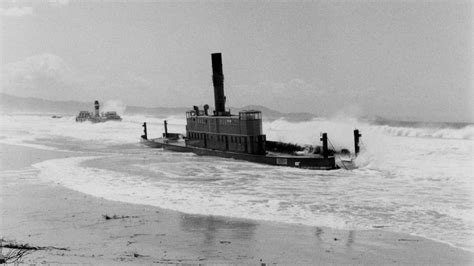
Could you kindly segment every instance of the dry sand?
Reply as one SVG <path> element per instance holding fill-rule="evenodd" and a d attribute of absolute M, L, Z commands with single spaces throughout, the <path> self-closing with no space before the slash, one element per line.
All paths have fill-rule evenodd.
<path fill-rule="evenodd" d="M 245 264 L 258 265 L 289 264 L 294 265 L 313 264 L 362 264 L 379 265 L 386 264 L 473 265 L 473 253 L 420 237 L 377 230 L 363 231 L 352 231 L 245 220 L 211 216 L 191 215 L 149 206 L 137 205 L 105 200 L 67 189 L 56 184 L 40 181 L 37 176 L 38 171 L 29 166 L 34 163 L 54 158 L 77 156 L 73 153 L 40 150 L 10 145 L 0 145 L 1 158 L 0 237 L 35 246 L 63 248 L 68 250 L 52 249 L 37 251 L 24 257 L 23 263 L 73 264 L 150 264 L 154 263 L 169 264 Z M 116 215 L 117 219 L 105 219 L 104 215 Z"/>

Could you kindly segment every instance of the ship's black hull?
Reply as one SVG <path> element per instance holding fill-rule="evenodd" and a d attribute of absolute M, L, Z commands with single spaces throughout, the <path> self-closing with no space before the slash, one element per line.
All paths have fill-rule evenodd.
<path fill-rule="evenodd" d="M 191 152 L 198 155 L 209 156 L 215 156 L 219 157 L 230 158 L 264 164 L 300 168 L 311 169 L 326 170 L 337 169 L 336 163 L 334 157 L 329 157 L 325 158 L 318 155 L 304 155 L 300 156 L 288 154 L 272 153 L 268 153 L 264 155 L 252 154 L 211 149 L 190 146 L 185 144 L 184 141 L 170 141 L 164 138 L 154 139 L 150 140 L 142 138 L 140 143 L 152 148 L 161 148 L 172 151 L 179 152 Z"/>
<path fill-rule="evenodd" d="M 76 118 L 76 122 L 84 122 L 101 123 L 111 121 L 115 121 L 119 122 L 123 120 L 120 118 L 114 118 L 96 117 L 90 117 L 88 118 Z"/>

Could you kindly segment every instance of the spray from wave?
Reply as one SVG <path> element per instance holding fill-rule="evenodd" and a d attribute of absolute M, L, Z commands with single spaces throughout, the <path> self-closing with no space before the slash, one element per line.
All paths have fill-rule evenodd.
<path fill-rule="evenodd" d="M 124 114 L 126 110 L 126 106 L 122 101 L 118 100 L 108 100 L 103 104 L 102 111 L 105 112 L 114 111 L 118 113 L 116 114 L 122 115 Z"/>
<path fill-rule="evenodd" d="M 373 129 L 382 133 L 395 136 L 412 137 L 432 138 L 455 139 L 459 139 L 474 140 L 474 125 L 467 125 L 461 128 L 452 128 L 448 127 L 444 128 L 443 127 L 435 128 L 425 128 L 403 127 L 397 127 L 385 125 L 379 126 L 373 126 Z"/>
<path fill-rule="evenodd" d="M 363 228 L 371 228 L 375 225 L 383 225 L 393 231 L 408 232 L 474 249 L 474 243 L 467 243 L 473 234 L 472 199 L 474 183 L 471 176 L 474 145 L 472 138 L 473 126 L 452 127 L 448 125 L 430 126 L 396 124 L 388 125 L 345 116 L 318 118 L 302 122 L 294 122 L 282 119 L 263 122 L 263 130 L 269 140 L 291 142 L 297 144 L 320 145 L 320 133 L 325 132 L 336 149 L 347 148 L 353 151 L 353 129 L 358 128 L 362 134 L 362 149 L 356 161 L 359 168 L 354 170 L 314 171 L 266 166 L 241 161 L 169 152 L 158 149 L 146 149 L 138 145 L 143 121 L 148 123 L 150 137 L 159 137 L 163 131 L 163 119 L 168 120 L 169 131 L 185 133 L 185 115 L 161 117 L 141 115 L 130 115 L 124 114 L 122 122 L 90 123 L 76 123 L 73 116 L 54 119 L 49 116 L 27 115 L 0 115 L 0 143 L 52 146 L 71 151 L 93 151 L 95 156 L 100 152 L 103 156 L 84 165 L 80 159 L 47 162 L 36 165 L 41 171 L 43 177 L 86 193 L 101 193 L 111 199 L 161 206 L 181 211 L 306 224 Z"/>

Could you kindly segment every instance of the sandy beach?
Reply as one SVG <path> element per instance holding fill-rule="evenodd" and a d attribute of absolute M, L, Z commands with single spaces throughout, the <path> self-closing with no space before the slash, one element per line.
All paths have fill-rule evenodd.
<path fill-rule="evenodd" d="M 73 153 L 43 150 L 2 144 L 0 148 L 1 154 L 1 187 L 0 208 L 1 212 L 0 235 L 3 239 L 33 246 L 50 248 L 33 252 L 22 259 L 23 263 L 72 264 L 172 264 L 244 264 L 257 265 L 352 264 L 379 265 L 386 264 L 473 265 L 473 253 L 420 237 L 378 230 L 352 231 L 219 217 L 186 214 L 154 207 L 111 201 L 70 190 L 56 184 L 39 180 L 38 170 L 30 166 L 35 163 L 51 159 L 78 156 Z"/>

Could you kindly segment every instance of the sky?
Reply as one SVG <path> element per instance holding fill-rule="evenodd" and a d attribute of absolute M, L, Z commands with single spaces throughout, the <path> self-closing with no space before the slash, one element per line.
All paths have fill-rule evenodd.
<path fill-rule="evenodd" d="M 1 92 L 13 95 L 54 100 L 102 101 L 119 100 L 128 105 L 155 107 L 182 107 L 207 104 L 214 106 L 212 82 L 211 53 L 222 52 L 227 107 L 242 107 L 248 105 L 261 105 L 284 112 L 308 112 L 323 116 L 346 114 L 353 116 L 378 116 L 395 119 L 433 121 L 474 122 L 473 17 L 473 5 L 471 1 L 315 1 L 92 1 L 52 0 L 48 1 L 2 1 L 0 10 L 1 76 Z"/>

